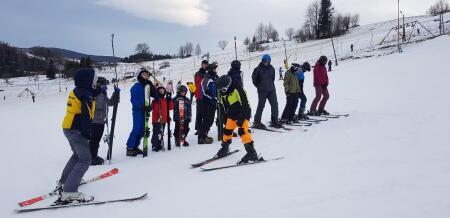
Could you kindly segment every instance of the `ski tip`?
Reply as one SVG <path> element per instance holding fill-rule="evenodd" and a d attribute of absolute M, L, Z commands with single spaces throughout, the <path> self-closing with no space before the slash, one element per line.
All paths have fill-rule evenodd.
<path fill-rule="evenodd" d="M 120 172 L 119 171 L 119 169 L 117 168 L 113 168 L 111 171 L 111 172 L 116 173 Z"/>

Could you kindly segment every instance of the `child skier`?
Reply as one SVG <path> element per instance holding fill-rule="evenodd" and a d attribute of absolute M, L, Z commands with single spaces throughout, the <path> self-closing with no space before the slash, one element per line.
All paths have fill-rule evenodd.
<path fill-rule="evenodd" d="M 113 106 L 115 102 L 119 100 L 118 98 L 120 91 L 119 87 L 114 87 L 115 93 L 110 100 L 107 96 L 107 86 L 109 82 L 106 78 L 102 77 L 98 77 L 97 84 L 97 90 L 96 90 L 98 94 L 95 98 L 96 105 L 94 115 L 91 131 L 90 149 L 91 149 L 92 162 L 91 165 L 103 165 L 104 159 L 98 156 L 98 151 L 103 134 L 104 130 L 105 123 L 107 122 L 108 116 L 108 106 Z"/>
<path fill-rule="evenodd" d="M 308 62 L 304 62 L 300 67 L 298 71 L 297 72 L 297 76 L 300 88 L 300 92 L 299 96 L 300 100 L 300 104 L 299 111 L 297 117 L 298 120 L 308 119 L 308 118 L 305 114 L 305 110 L 307 99 L 306 95 L 305 95 L 303 87 L 304 87 L 304 80 L 305 78 L 304 73 L 306 72 L 310 72 L 311 68 L 310 64 Z"/>
<path fill-rule="evenodd" d="M 81 69 L 76 71 L 74 76 L 75 88 L 70 93 L 68 98 L 66 114 L 63 121 L 62 126 L 65 137 L 68 139 L 71 149 L 73 152 L 63 171 L 60 179 L 56 188 L 60 193 L 58 200 L 53 204 L 58 205 L 68 204 L 78 202 L 87 202 L 92 201 L 94 197 L 86 195 L 82 192 L 78 192 L 78 188 L 85 173 L 88 169 L 92 161 L 89 142 L 91 138 L 91 127 L 95 109 L 94 95 L 97 82 L 97 77 L 93 69 Z"/>
<path fill-rule="evenodd" d="M 284 88 L 286 96 L 286 105 L 284 109 L 282 114 L 281 121 L 283 123 L 290 124 L 294 119 L 295 111 L 297 107 L 299 98 L 300 88 L 297 76 L 298 64 L 294 63 L 293 63 L 288 71 L 286 71 L 284 79 Z"/>
<path fill-rule="evenodd" d="M 131 93 L 132 112 L 133 118 L 133 127 L 131 132 L 127 141 L 127 151 L 125 155 L 135 157 L 139 154 L 143 154 L 143 150 L 139 149 L 140 142 L 143 136 L 144 132 L 144 111 L 150 108 L 145 109 L 145 93 L 144 89 L 146 85 L 150 85 L 150 96 L 154 98 L 158 97 L 155 87 L 149 79 L 150 74 L 147 70 L 143 70 L 139 72 L 137 78 L 138 82 L 134 84 L 130 91 Z"/>
<path fill-rule="evenodd" d="M 177 90 L 177 94 L 174 99 L 174 106 L 173 117 L 175 124 L 175 128 L 174 133 L 175 143 L 177 147 L 180 147 L 181 138 L 184 141 L 182 145 L 187 147 L 190 144 L 185 140 L 184 140 L 186 136 L 187 136 L 190 129 L 189 128 L 189 124 L 191 121 L 191 102 L 186 96 L 187 91 L 188 93 L 188 89 L 185 85 L 180 85 Z M 184 112 L 183 118 L 182 116 L 181 118 L 180 110 Z M 183 108 L 179 108 L 181 107 L 180 102 L 182 102 L 184 106 Z M 181 129 L 181 125 L 183 125 L 183 132 L 180 132 Z"/>
<path fill-rule="evenodd" d="M 172 110 L 174 105 L 172 100 L 170 100 L 170 106 L 167 105 L 166 94 L 166 90 L 162 85 L 157 87 L 158 98 L 153 99 L 151 104 L 152 110 L 152 116 L 153 132 L 151 140 L 152 145 L 152 149 L 154 152 L 158 152 L 163 149 L 162 142 L 163 135 L 165 124 L 169 122 L 170 117 L 168 117 L 168 110 Z"/>
<path fill-rule="evenodd" d="M 262 160 L 262 158 L 259 158 L 255 149 L 251 134 L 249 131 L 251 111 L 247 96 L 241 84 L 236 81 L 234 81 L 227 75 L 223 75 L 217 81 L 217 87 L 221 94 L 220 102 L 226 110 L 226 124 L 223 133 L 222 147 L 217 153 L 216 157 L 223 157 L 228 155 L 229 151 L 229 147 L 232 141 L 232 134 L 235 129 L 238 128 L 238 133 L 242 141 L 247 152 L 245 156 L 241 160 L 239 164 Z"/>

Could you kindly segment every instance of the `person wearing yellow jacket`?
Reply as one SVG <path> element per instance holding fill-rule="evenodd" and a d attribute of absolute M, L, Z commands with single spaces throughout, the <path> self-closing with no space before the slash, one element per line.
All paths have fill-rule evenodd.
<path fill-rule="evenodd" d="M 78 188 L 85 173 L 88 169 L 92 161 L 89 142 L 91 135 L 91 127 L 95 109 L 95 90 L 97 83 L 97 77 L 93 69 L 81 69 L 76 71 L 74 77 L 75 87 L 68 96 L 66 114 L 64 118 L 62 126 L 64 135 L 68 139 L 72 152 L 73 152 L 63 171 L 60 179 L 56 188 L 59 193 L 59 198 L 55 203 L 56 205 L 63 204 L 68 204 L 78 202 L 88 202 L 93 200 L 93 197 L 78 191 Z"/>
<path fill-rule="evenodd" d="M 251 113 L 251 109 L 245 92 L 241 83 L 235 80 L 232 80 L 230 76 L 224 75 L 219 78 L 216 82 L 218 91 L 220 91 L 220 98 L 218 100 L 225 112 L 226 118 L 225 126 L 223 130 L 222 148 L 218 152 L 216 156 L 218 158 L 226 156 L 229 154 L 229 145 L 231 144 L 233 136 L 233 131 L 238 127 L 238 135 L 239 135 L 247 153 L 241 160 L 239 164 L 263 160 L 262 158 L 258 157 L 256 150 L 254 148 L 254 142 L 249 130 Z"/>

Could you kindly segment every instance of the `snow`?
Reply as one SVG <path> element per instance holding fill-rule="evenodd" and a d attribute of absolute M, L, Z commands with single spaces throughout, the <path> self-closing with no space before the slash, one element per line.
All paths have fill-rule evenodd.
<path fill-rule="evenodd" d="M 450 103 L 446 97 L 450 74 L 445 65 L 450 54 L 450 37 L 445 35 L 431 40 L 405 45 L 402 53 L 388 54 L 395 50 L 371 50 L 366 29 L 374 28 L 381 32 L 377 39 L 384 36 L 392 24 L 386 23 L 363 26 L 338 40 L 351 42 L 360 38 L 362 54 L 373 57 L 361 59 L 347 59 L 329 73 L 331 97 L 327 109 L 334 113 L 352 113 L 349 117 L 330 120 L 307 128 L 308 132 L 293 131 L 281 134 L 257 131 L 253 134 L 257 151 L 267 158 L 285 157 L 285 159 L 268 163 L 210 172 L 203 172 L 189 168 L 190 164 L 206 159 L 216 153 L 221 145 L 217 142 L 211 145 L 197 145 L 192 129 L 187 139 L 192 146 L 165 152 L 151 153 L 146 159 L 125 157 L 125 145 L 132 123 L 129 91 L 132 81 L 120 84 L 122 91 L 118 114 L 112 165 L 97 166 L 89 168 L 86 179 L 116 167 L 120 170 L 119 174 L 103 181 L 87 185 L 79 190 L 94 195 L 99 200 L 133 196 L 147 191 L 150 197 L 143 201 L 30 213 L 21 217 L 196 217 L 375 217 L 391 218 L 408 217 L 450 217 L 450 211 L 450 140 L 448 130 Z M 60 94 L 57 82 L 49 82 L 38 95 L 36 103 L 15 97 L 24 87 L 15 86 L 7 88 L 8 101 L 0 100 L 0 139 L 3 150 L 0 155 L 0 170 L 6 174 L 1 179 L 0 217 L 13 217 L 18 202 L 47 192 L 53 188 L 70 154 L 69 145 L 62 133 L 61 126 L 67 95 L 64 89 Z M 301 44 L 300 61 L 316 59 L 321 52 L 330 56 L 329 41 L 319 40 Z M 191 78 L 194 71 L 193 58 L 180 60 L 171 60 L 171 68 L 160 75 L 175 78 Z M 214 167 L 237 162 L 244 155 L 242 143 L 235 138 L 231 149 L 242 149 L 239 153 L 208 165 Z M 224 75 L 234 54 L 231 49 L 211 54 L 220 62 L 219 72 Z M 257 93 L 250 81 L 251 70 L 244 68 L 246 88 L 254 114 L 257 103 Z M 276 69 L 281 65 L 285 50 L 280 43 L 272 43 L 270 52 Z M 310 103 L 313 97 L 312 74 L 307 72 L 305 89 Z M 285 101 L 281 81 L 277 81 L 279 111 L 283 110 Z M 117 68 L 121 74 L 139 69 L 138 65 L 122 64 Z M 267 102 L 262 121 L 269 122 L 270 108 Z M 289 55 L 295 60 L 295 43 L 289 42 Z M 260 56 L 253 54 L 251 68 L 255 67 Z M 106 146 L 102 145 L 99 152 L 104 157 L 106 153 Z M 26 85 L 26 79 L 17 79 L 16 83 Z M 217 133 L 214 125 L 210 134 L 216 138 Z M 339 57 L 345 57 L 350 52 L 343 50 Z M 41 206 L 49 204 L 49 200 L 36 205 Z M 105 69 L 102 74 L 112 77 Z"/>

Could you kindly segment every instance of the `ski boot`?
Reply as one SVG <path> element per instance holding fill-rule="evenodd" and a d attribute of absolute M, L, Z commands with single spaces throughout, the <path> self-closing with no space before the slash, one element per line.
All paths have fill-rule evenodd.
<path fill-rule="evenodd" d="M 185 140 L 183 146 L 186 147 L 188 147 L 190 144 L 186 141 Z"/>
<path fill-rule="evenodd" d="M 229 148 L 230 142 L 222 142 L 221 146 L 223 147 L 217 152 L 217 153 L 215 157 L 217 158 L 221 158 L 227 156 L 229 152 Z"/>
<path fill-rule="evenodd" d="M 55 201 L 52 205 L 52 206 L 61 205 L 73 204 L 80 203 L 84 203 L 89 202 L 94 200 L 94 198 L 93 196 L 85 195 L 84 193 L 80 192 L 61 192 L 61 194 L 57 201 Z"/>
<path fill-rule="evenodd" d="M 163 148 L 161 145 L 154 145 L 156 146 L 152 146 L 152 151 L 154 152 L 158 152 L 164 149 Z"/>
<path fill-rule="evenodd" d="M 331 114 L 324 109 L 319 109 L 318 111 L 319 115 L 329 115 Z"/>
<path fill-rule="evenodd" d="M 180 142 L 178 141 L 176 141 L 175 144 L 176 147 L 180 147 Z"/>
<path fill-rule="evenodd" d="M 139 154 L 143 154 L 143 151 L 141 149 L 137 148 L 127 148 L 126 156 L 136 157 Z"/>
<path fill-rule="evenodd" d="M 238 164 L 243 164 L 251 162 L 262 161 L 263 159 L 264 158 L 259 158 L 257 154 L 255 149 L 254 148 L 253 142 L 251 142 L 244 145 L 245 149 L 247 152 L 241 160 L 241 161 L 238 162 Z"/>
<path fill-rule="evenodd" d="M 257 129 L 266 129 L 267 128 L 264 124 L 259 122 L 260 123 L 254 123 L 252 127 L 252 128 Z"/>
<path fill-rule="evenodd" d="M 104 159 L 98 156 L 96 158 L 95 156 L 92 160 L 92 161 L 91 165 L 94 166 L 99 165 L 103 165 L 104 163 Z"/>
<path fill-rule="evenodd" d="M 307 115 L 312 116 L 318 116 L 321 114 L 317 111 L 309 111 L 307 114 Z"/>
<path fill-rule="evenodd" d="M 306 116 L 304 112 L 305 110 L 304 108 L 300 108 L 299 111 L 299 112 L 297 116 L 299 120 L 308 120 L 309 118 L 310 117 Z"/>
<path fill-rule="evenodd" d="M 64 184 L 59 181 L 57 181 L 57 184 L 53 191 L 53 192 L 58 194 L 59 195 L 60 195 L 63 189 Z"/>
<path fill-rule="evenodd" d="M 270 127 L 272 127 L 278 129 L 283 128 L 283 126 L 281 122 L 282 121 L 277 120 L 279 119 L 274 118 L 270 123 Z"/>

